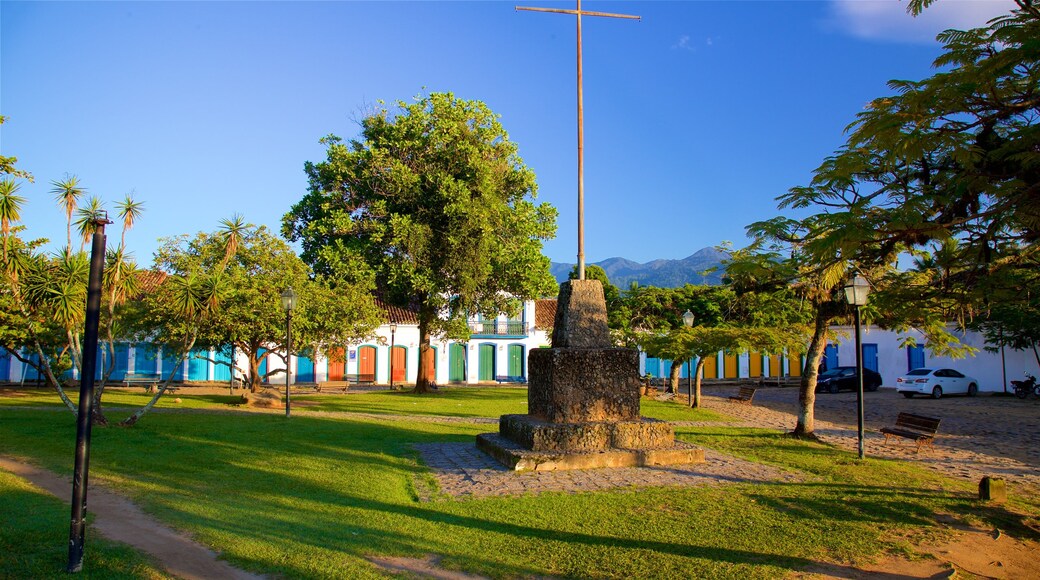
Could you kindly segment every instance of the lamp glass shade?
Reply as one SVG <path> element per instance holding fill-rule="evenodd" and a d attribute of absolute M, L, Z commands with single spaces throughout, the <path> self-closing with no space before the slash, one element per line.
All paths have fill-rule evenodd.
<path fill-rule="evenodd" d="M 294 310 L 297 304 L 297 295 L 291 287 L 289 287 L 280 294 L 281 305 L 283 310 L 288 312 L 289 311 Z"/>
<path fill-rule="evenodd" d="M 683 321 L 685 326 L 692 327 L 695 317 L 693 313 L 689 309 L 682 315 Z"/>
<path fill-rule="evenodd" d="M 393 322 L 389 325 L 391 333 L 395 333 L 397 329 L 397 324 L 394 322 Z"/>
<path fill-rule="evenodd" d="M 851 305 L 858 306 L 862 306 L 867 304 L 867 298 L 870 291 L 869 283 L 862 276 L 857 274 L 844 288 L 847 302 Z"/>

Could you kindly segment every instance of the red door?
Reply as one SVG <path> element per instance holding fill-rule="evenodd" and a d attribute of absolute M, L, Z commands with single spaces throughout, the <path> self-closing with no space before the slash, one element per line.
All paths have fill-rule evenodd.
<path fill-rule="evenodd" d="M 358 370 L 358 377 L 360 381 L 375 382 L 376 356 L 376 349 L 372 346 L 361 346 L 358 350 L 359 363 Z"/>
<path fill-rule="evenodd" d="M 343 381 L 345 369 L 344 348 L 336 348 L 330 353 L 328 363 L 328 381 Z"/>
<path fill-rule="evenodd" d="M 394 346 L 392 354 L 392 381 L 397 382 L 402 382 L 405 380 L 406 372 L 406 356 L 407 348 L 400 346 Z"/>

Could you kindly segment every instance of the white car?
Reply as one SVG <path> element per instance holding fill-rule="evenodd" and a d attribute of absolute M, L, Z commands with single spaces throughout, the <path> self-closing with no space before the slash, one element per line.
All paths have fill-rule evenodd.
<path fill-rule="evenodd" d="M 943 368 L 917 368 L 896 379 L 896 390 L 907 398 L 911 398 L 916 394 L 926 394 L 937 400 L 946 394 L 965 394 L 969 396 L 975 396 L 978 391 L 978 381 L 953 369 Z"/>

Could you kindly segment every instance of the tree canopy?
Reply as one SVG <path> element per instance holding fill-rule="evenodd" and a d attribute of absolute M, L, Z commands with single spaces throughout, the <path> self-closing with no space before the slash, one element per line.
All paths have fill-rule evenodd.
<path fill-rule="evenodd" d="M 467 317 L 477 313 L 491 317 L 503 312 L 515 314 L 522 300 L 547 294 L 555 284 L 549 272 L 549 259 L 542 254 L 542 242 L 555 234 L 556 209 L 545 203 L 535 204 L 536 176 L 519 158 L 517 145 L 510 141 L 497 116 L 483 102 L 460 99 L 449 93 L 434 93 L 409 103 L 399 102 L 393 110 L 385 108 L 361 120 L 361 136 L 347 143 L 332 134 L 321 141 L 327 148 L 325 161 L 305 165 L 310 190 L 283 218 L 283 232 L 288 239 L 302 243 L 302 258 L 320 275 L 374 283 L 384 301 L 418 310 L 421 358 L 416 390 L 425 391 L 431 378 L 426 376 L 430 334 L 468 338 Z"/>
<path fill-rule="evenodd" d="M 983 27 L 967 31 L 947 30 L 938 36 L 944 52 L 933 62 L 938 72 L 923 81 L 894 80 L 889 83 L 895 94 L 874 99 L 849 127 L 847 143 L 820 165 L 810 183 L 779 197 L 781 208 L 808 209 L 819 212 L 803 219 L 780 217 L 748 226 L 755 243 L 731 265 L 730 272 L 752 281 L 787 280 L 814 305 L 816 328 L 803 375 L 798 433 L 811 434 L 816 372 L 829 321 L 849 313 L 840 294 L 840 284 L 854 272 L 863 273 L 875 288 L 867 314 L 896 330 L 914 327 L 926 333 L 929 349 L 949 354 L 965 353 L 947 327 L 951 321 L 964 322 L 988 310 L 992 297 L 1013 295 L 1015 285 L 1036 286 L 1040 207 L 1040 13 L 1031 0 L 1016 0 L 1017 9 Z M 907 9 L 916 16 L 930 4 L 931 0 L 912 0 Z M 895 265 L 911 257 L 915 267 L 903 270 Z"/>

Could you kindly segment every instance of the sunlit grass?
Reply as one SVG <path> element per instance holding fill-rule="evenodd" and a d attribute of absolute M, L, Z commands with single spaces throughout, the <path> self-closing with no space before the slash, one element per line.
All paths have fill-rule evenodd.
<path fill-rule="evenodd" d="M 853 454 L 827 446 L 787 438 L 768 431 L 720 426 L 676 428 L 680 438 L 805 474 L 804 483 L 710 487 L 628 489 L 578 494 L 551 493 L 516 497 L 417 501 L 416 481 L 429 478 L 412 444 L 436 442 L 469 442 L 488 425 L 369 419 L 352 415 L 299 413 L 289 420 L 273 414 L 188 413 L 150 415 L 133 428 L 95 428 L 90 475 L 122 489 L 151 513 L 198 538 L 238 566 L 262 573 L 290 577 L 377 577 L 378 571 L 364 558 L 370 555 L 443 556 L 443 566 L 489 576 L 770 578 L 813 570 L 817 562 L 845 563 L 866 561 L 888 550 L 906 549 L 889 541 L 893 530 L 932 529 L 936 512 L 966 519 L 1000 520 L 1004 511 L 980 510 L 969 485 L 944 478 L 907 463 L 856 459 Z M 0 408 L 0 453 L 29 457 L 49 469 L 70 471 L 73 418 L 69 413 Z M 450 406 L 455 397 L 482 397 L 484 389 L 447 390 L 429 404 L 438 413 L 478 417 L 515 409 L 527 400 L 524 390 L 501 389 L 505 402 L 481 401 L 460 413 Z M 396 409 L 415 397 L 396 393 L 372 393 L 332 398 L 363 401 L 351 411 L 374 408 Z M 643 402 L 649 415 L 674 413 L 703 416 L 676 403 Z"/>
<path fill-rule="evenodd" d="M 37 489 L 19 478 L 0 470 L 0 571 L 0 578 L 50 578 L 61 577 L 68 562 L 68 551 L 70 507 L 58 499 Z M 167 577 L 154 564 L 134 550 L 120 544 L 115 544 L 90 533 L 86 546 L 84 566 L 91 578 L 135 578 L 150 579 Z"/>

